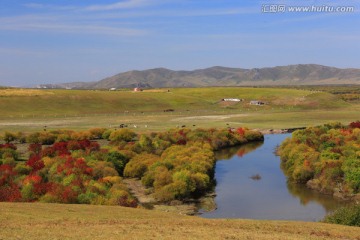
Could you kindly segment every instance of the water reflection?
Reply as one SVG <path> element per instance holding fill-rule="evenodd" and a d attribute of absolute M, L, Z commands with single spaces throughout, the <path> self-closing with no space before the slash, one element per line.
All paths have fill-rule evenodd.
<path fill-rule="evenodd" d="M 289 192 L 292 196 L 296 197 L 299 199 L 299 203 L 304 206 L 305 206 L 312 203 L 310 202 L 315 202 L 323 206 L 326 212 L 330 212 L 333 211 L 339 207 L 339 201 L 334 200 L 331 196 L 328 196 L 307 188 L 306 186 L 290 182 L 287 183 L 287 188 Z M 345 204 L 347 203 L 342 203 Z"/>
<path fill-rule="evenodd" d="M 221 150 L 216 152 L 215 156 L 217 160 L 228 160 L 235 156 L 242 157 L 246 154 L 247 154 L 253 151 L 259 147 L 263 145 L 263 142 L 253 142 L 246 144 L 239 147 L 235 147 L 224 149 Z"/>
<path fill-rule="evenodd" d="M 288 182 L 280 167 L 280 158 L 273 153 L 275 149 L 289 134 L 278 135 L 265 135 L 265 143 L 253 143 L 236 148 L 231 148 L 221 151 L 216 154 L 217 159 L 226 160 L 217 162 L 215 172 L 215 176 L 217 183 L 215 191 L 217 195 L 215 199 L 218 208 L 214 212 L 205 213 L 201 216 L 208 218 L 241 218 L 264 219 L 276 219 L 297 220 L 314 221 L 322 219 L 326 213 L 335 209 L 344 204 L 335 200 L 330 196 L 320 194 L 300 185 L 293 184 Z M 255 181 L 253 176 L 260 176 Z"/>

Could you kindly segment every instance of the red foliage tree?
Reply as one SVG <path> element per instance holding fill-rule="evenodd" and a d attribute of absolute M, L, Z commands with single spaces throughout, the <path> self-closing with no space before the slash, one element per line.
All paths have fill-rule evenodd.
<path fill-rule="evenodd" d="M 352 128 L 360 128 L 360 121 L 355 121 L 357 122 L 352 122 L 348 125 Z"/>
<path fill-rule="evenodd" d="M 34 144 L 30 144 L 28 148 L 28 150 L 31 154 L 35 154 L 36 155 L 40 154 L 40 153 L 42 149 L 42 145 L 38 143 L 32 143 Z"/>
<path fill-rule="evenodd" d="M 68 151 L 68 148 L 67 150 L 68 142 L 58 142 L 56 143 L 52 146 L 53 148 L 57 154 L 57 155 L 62 156 L 68 155 L 72 154 Z"/>
<path fill-rule="evenodd" d="M 5 165 L 0 165 L 0 202 L 5 201 L 13 202 L 22 200 L 21 199 L 21 195 L 20 190 L 18 185 L 14 183 L 14 179 L 17 174 L 10 165 L 4 164 Z"/>
<path fill-rule="evenodd" d="M 42 181 L 42 177 L 38 175 L 30 175 L 26 177 L 25 178 L 23 182 L 25 184 L 33 183 L 36 184 L 40 183 Z"/>
<path fill-rule="evenodd" d="M 9 148 L 15 150 L 18 148 L 13 144 L 11 143 L 7 143 L 5 144 L 0 144 L 0 149 L 4 149 Z"/>
<path fill-rule="evenodd" d="M 0 202 L 16 202 L 21 201 L 21 193 L 19 188 L 17 184 L 11 183 L 11 184 L 0 186 Z"/>
<path fill-rule="evenodd" d="M 129 199 L 128 196 L 121 196 L 123 197 L 119 197 L 117 201 L 118 203 L 118 205 L 125 207 L 131 207 L 136 208 L 138 206 L 138 202 L 134 199 Z"/>
<path fill-rule="evenodd" d="M 44 156 L 50 157 L 54 157 L 56 156 L 56 152 L 54 148 L 52 147 L 48 147 L 44 149 L 44 151 L 43 149 L 41 153 L 42 157 L 46 157 Z"/>
<path fill-rule="evenodd" d="M 4 185 L 12 181 L 13 177 L 17 175 L 17 174 L 14 170 L 12 166 L 7 164 L 2 164 L 4 165 L 0 165 L 0 186 Z"/>
<path fill-rule="evenodd" d="M 90 150 L 88 151 L 94 152 L 95 151 L 99 151 L 100 149 L 100 145 L 96 142 L 91 142 L 88 148 Z"/>
<path fill-rule="evenodd" d="M 245 134 L 245 130 L 241 127 L 236 130 L 236 131 L 239 135 L 243 136 Z"/>
<path fill-rule="evenodd" d="M 26 165 L 31 167 L 32 168 L 32 172 L 35 172 L 42 169 L 45 166 L 43 161 L 42 161 L 40 156 L 38 155 L 34 155 L 29 158 L 29 159 L 26 163 Z"/>
<path fill-rule="evenodd" d="M 82 149 L 82 147 L 80 143 L 79 142 L 79 141 L 72 140 L 70 141 L 69 141 L 67 145 L 67 149 L 71 151 L 78 150 Z"/>

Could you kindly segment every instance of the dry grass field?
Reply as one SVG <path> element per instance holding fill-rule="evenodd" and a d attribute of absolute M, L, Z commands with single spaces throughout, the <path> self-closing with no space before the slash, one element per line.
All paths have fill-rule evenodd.
<path fill-rule="evenodd" d="M 360 228 L 320 223 L 283 221 L 212 219 L 205 219 L 152 210 L 136 209 L 111 206 L 73 205 L 30 203 L 0 203 L 0 239 L 7 240 L 18 239 L 41 240 L 60 239 L 58 240 L 73 239 L 91 240 L 102 239 L 225 239 L 314 239 L 337 239 L 342 240 L 349 239 L 360 240 Z"/>

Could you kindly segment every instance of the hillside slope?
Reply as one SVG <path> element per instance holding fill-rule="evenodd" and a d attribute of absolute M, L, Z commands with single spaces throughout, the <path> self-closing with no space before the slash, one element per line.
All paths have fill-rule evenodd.
<path fill-rule="evenodd" d="M 318 223 L 304 222 L 242 220 L 229 220 L 221 219 L 213 220 L 179 215 L 151 210 L 135 209 L 110 206 L 74 205 L 29 203 L 0 203 L 0 239 L 34 239 L 38 240 L 47 239 L 110 239 L 237 239 L 360 239 L 360 228 Z"/>
<path fill-rule="evenodd" d="M 234 86 L 265 85 L 311 85 L 334 84 L 360 84 L 360 69 L 343 69 L 313 64 L 300 64 L 294 65 L 263 68 L 244 69 L 240 68 L 214 67 L 189 71 L 175 71 L 164 68 L 158 68 L 139 71 L 130 71 L 122 73 L 109 77 L 97 82 L 87 83 L 73 83 L 52 85 L 50 84 L 41 85 L 38 87 L 55 88 L 77 88 L 96 89 L 119 88 L 126 88 L 139 86 L 144 88 L 149 87 L 155 88 L 174 87 Z"/>

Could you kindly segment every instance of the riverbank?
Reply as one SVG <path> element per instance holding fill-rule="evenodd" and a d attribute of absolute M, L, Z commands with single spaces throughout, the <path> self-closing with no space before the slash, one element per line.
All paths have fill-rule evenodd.
<path fill-rule="evenodd" d="M 323 189 L 320 185 L 318 181 L 315 179 L 311 180 L 309 180 L 306 184 L 307 187 L 312 190 L 320 192 L 321 194 L 330 195 L 336 199 L 343 201 L 358 203 L 360 203 L 360 193 L 354 194 L 352 194 L 348 192 L 344 192 L 340 186 L 338 187 L 333 188 L 332 191 Z"/>
<path fill-rule="evenodd" d="M 266 134 L 282 134 L 291 133 L 297 130 L 301 130 L 307 128 L 305 127 L 299 127 L 295 128 L 291 128 L 277 129 L 253 129 L 260 132 L 265 135 Z"/>
<path fill-rule="evenodd" d="M 127 186 L 133 196 L 137 198 L 139 205 L 143 208 L 153 210 L 159 210 L 159 211 L 176 213 L 182 215 L 190 215 L 188 216 L 198 215 L 200 210 L 204 212 L 212 211 L 216 209 L 216 204 L 214 200 L 215 194 L 214 192 L 210 192 L 203 196 L 198 199 L 187 199 L 183 201 L 174 200 L 167 204 L 156 201 L 153 195 L 149 189 L 146 189 L 141 182 L 141 180 L 133 178 L 129 178 L 123 180 Z"/>

